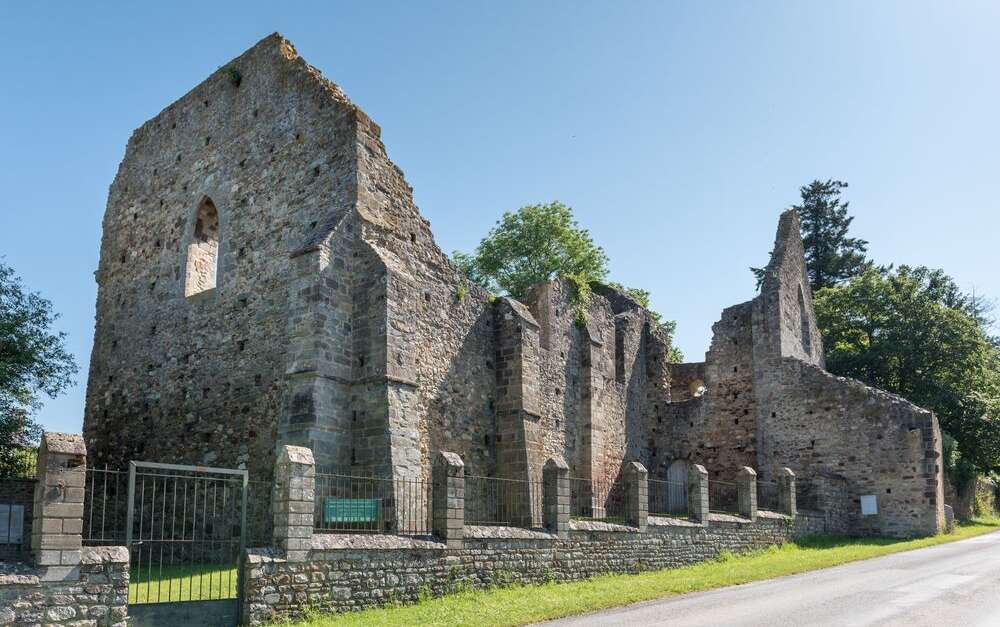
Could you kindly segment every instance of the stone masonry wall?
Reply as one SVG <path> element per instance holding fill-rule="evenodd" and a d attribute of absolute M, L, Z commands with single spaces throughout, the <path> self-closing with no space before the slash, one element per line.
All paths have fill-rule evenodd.
<path fill-rule="evenodd" d="M 44 573 L 26 564 L 15 562 L 0 562 L 0 625 L 57 625 L 126 627 L 129 571 L 128 551 L 123 547 L 86 547 L 82 550 L 78 580 L 52 582 L 44 581 Z"/>
<path fill-rule="evenodd" d="M 475 588 L 519 582 L 569 581 L 607 573 L 628 573 L 676 567 L 716 558 L 721 551 L 742 552 L 825 531 L 822 518 L 803 516 L 793 518 L 761 511 L 754 523 L 731 516 L 712 515 L 708 526 L 672 519 L 650 518 L 647 532 L 639 533 L 634 528 L 598 523 L 574 523 L 568 538 L 560 539 L 546 533 L 516 529 L 466 526 L 464 548 L 449 550 L 440 542 L 396 537 L 327 535 L 315 536 L 309 558 L 302 562 L 288 562 L 270 550 L 252 549 L 247 560 L 245 609 L 249 624 L 258 624 L 281 617 L 297 615 L 306 605 L 331 612 L 358 609 L 396 602 L 414 602 L 422 592 L 438 595 L 466 587 Z"/>
<path fill-rule="evenodd" d="M 934 415 L 898 397 L 865 386 L 859 382 L 834 376 L 817 367 L 790 358 L 769 380 L 770 393 L 764 401 L 763 409 L 767 415 L 760 455 L 761 475 L 772 478 L 782 466 L 795 468 L 800 480 L 807 481 L 829 473 L 845 478 L 850 509 L 850 529 L 855 533 L 906 536 L 938 533 L 943 516 L 943 500 L 940 451 L 940 433 Z M 860 516 L 861 495 L 875 495 L 878 506 L 878 515 Z"/>
<path fill-rule="evenodd" d="M 286 404 L 290 306 L 293 252 L 353 204 L 355 181 L 353 168 L 355 109 L 341 92 L 298 57 L 291 45 L 275 34 L 237 58 L 134 132 L 110 191 L 103 225 L 94 349 L 91 360 L 84 428 L 93 463 L 122 467 L 134 459 L 249 467 L 257 478 L 267 479 L 273 466 L 277 421 Z M 189 297 L 184 297 L 188 244 L 194 237 L 195 212 L 206 197 L 217 207 L 220 221 L 216 286 Z"/>

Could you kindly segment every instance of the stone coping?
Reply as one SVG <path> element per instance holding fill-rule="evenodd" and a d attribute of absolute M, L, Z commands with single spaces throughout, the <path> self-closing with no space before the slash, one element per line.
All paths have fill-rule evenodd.
<path fill-rule="evenodd" d="M 687 519 L 663 516 L 659 516 L 649 515 L 647 521 L 648 526 L 653 527 L 672 527 L 695 528 L 700 528 L 704 526 L 700 523 Z"/>
<path fill-rule="evenodd" d="M 37 585 L 47 580 L 46 575 L 50 567 L 39 567 L 29 562 L 17 561 L 0 561 L 0 586 L 7 585 Z M 129 560 L 129 553 L 125 546 L 104 546 L 100 547 L 83 547 L 81 551 L 81 564 L 97 564 L 112 563 L 127 564 Z"/>
<path fill-rule="evenodd" d="M 708 522 L 720 522 L 742 524 L 753 524 L 751 520 L 735 514 L 730 514 L 715 512 L 710 512 L 708 516 Z"/>
<path fill-rule="evenodd" d="M 779 512 L 775 512 L 768 510 L 758 510 L 757 515 L 758 519 L 762 518 L 766 519 L 781 520 L 790 520 L 793 518 L 791 516 Z M 818 513 L 816 514 L 821 516 L 824 514 L 816 512 Z"/>
<path fill-rule="evenodd" d="M 443 550 L 447 545 L 429 536 L 416 537 L 381 534 L 333 534 L 326 533 L 312 535 L 312 551 L 343 550 L 368 549 L 387 550 L 411 550 L 415 549 L 428 550 Z"/>
<path fill-rule="evenodd" d="M 576 520 L 570 519 L 570 531 L 576 531 L 599 532 L 638 533 L 638 528 L 620 524 L 593 520 Z"/>
<path fill-rule="evenodd" d="M 545 531 L 505 526 L 469 525 L 464 527 L 464 537 L 467 539 L 523 539 L 554 540 L 556 536 Z"/>

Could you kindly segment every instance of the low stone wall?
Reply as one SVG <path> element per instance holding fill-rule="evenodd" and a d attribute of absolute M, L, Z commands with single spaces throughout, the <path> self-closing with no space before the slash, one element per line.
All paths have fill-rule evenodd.
<path fill-rule="evenodd" d="M 54 624 L 126 627 L 128 587 L 128 551 L 123 547 L 87 547 L 82 550 L 78 578 L 72 577 L 62 581 L 45 581 L 49 568 L 36 567 L 20 562 L 0 562 L 0 625 L 25 625 Z"/>
<path fill-rule="evenodd" d="M 825 517 L 808 515 L 788 516 L 760 510 L 755 521 L 729 515 L 711 514 L 707 525 L 685 520 L 649 517 L 645 533 L 633 527 L 596 522 L 572 522 L 566 539 L 549 533 L 504 527 L 464 526 L 462 547 L 450 549 L 442 542 L 393 536 L 323 534 L 312 537 L 312 548 L 306 560 L 288 562 L 278 550 L 254 549 L 249 552 L 246 574 L 245 618 L 250 625 L 299 614 L 306 606 L 328 611 L 361 609 L 396 601 L 413 602 L 422 594 L 439 595 L 468 587 L 477 588 L 519 582 L 569 581 L 607 573 L 628 573 L 677 567 L 715 558 L 723 551 L 743 552 L 826 531 Z"/>

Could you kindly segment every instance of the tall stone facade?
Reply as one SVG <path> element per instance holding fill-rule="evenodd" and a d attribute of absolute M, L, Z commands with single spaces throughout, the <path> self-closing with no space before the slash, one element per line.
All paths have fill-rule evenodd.
<path fill-rule="evenodd" d="M 627 462 L 640 461 L 656 479 L 690 463 L 704 464 L 715 478 L 733 479 L 743 466 L 755 467 L 765 481 L 783 466 L 794 467 L 800 479 L 836 475 L 849 484 L 847 511 L 858 512 L 860 495 L 878 494 L 880 515 L 855 519 L 859 532 L 931 533 L 941 525 L 940 437 L 934 416 L 895 398 L 823 372 L 822 341 L 816 328 L 795 213 L 785 213 L 760 297 L 724 311 L 704 363 L 668 364 L 669 339 L 647 311 L 625 293 L 598 286 L 582 326 L 575 321 L 572 287 L 558 280 L 536 286 L 523 301 L 494 297 L 468 281 L 437 246 L 400 170 L 389 160 L 377 125 L 278 35 L 268 36 L 134 132 L 109 193 L 99 269 L 96 332 L 88 385 L 85 434 L 92 464 L 125 465 L 131 458 L 248 467 L 255 479 L 272 477 L 278 444 L 312 448 L 318 470 L 428 480 L 438 451 L 460 453 L 467 474 L 539 481 L 548 458 L 565 459 L 571 477 L 613 482 Z M 878 467 L 874 478 L 858 469 Z"/>

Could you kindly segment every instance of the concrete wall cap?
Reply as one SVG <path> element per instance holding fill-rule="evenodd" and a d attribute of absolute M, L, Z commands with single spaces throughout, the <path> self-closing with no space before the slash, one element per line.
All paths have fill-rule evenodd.
<path fill-rule="evenodd" d="M 738 474 L 741 476 L 757 476 L 757 472 L 753 468 L 745 466 L 739 470 Z"/>
<path fill-rule="evenodd" d="M 47 451 L 65 454 L 86 456 L 86 449 L 82 435 L 53 432 L 48 432 L 43 435 L 42 445 Z"/>
<path fill-rule="evenodd" d="M 461 458 L 457 453 L 444 451 L 439 451 L 436 460 L 437 463 L 443 463 L 450 466 L 459 467 L 464 467 L 464 463 Z"/>
<path fill-rule="evenodd" d="M 293 463 L 312 465 L 315 464 L 313 453 L 311 449 L 304 447 L 288 445 L 283 445 L 280 460 L 286 460 Z"/>
<path fill-rule="evenodd" d="M 556 457 L 552 457 L 547 460 L 544 465 L 545 468 L 554 468 L 567 470 L 570 468 L 566 462 L 560 455 Z"/>
<path fill-rule="evenodd" d="M 789 468 L 785 467 L 781 469 L 780 473 L 785 476 L 790 477 L 796 477 L 795 473 Z"/>

